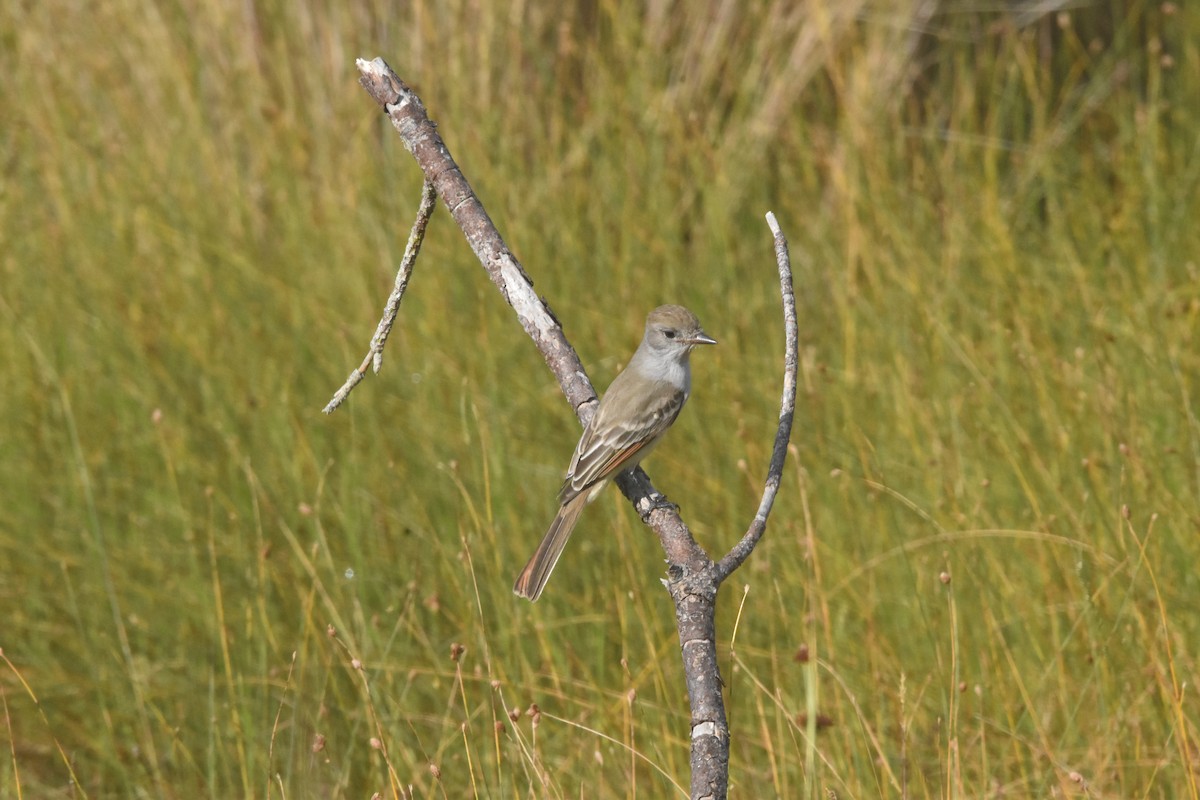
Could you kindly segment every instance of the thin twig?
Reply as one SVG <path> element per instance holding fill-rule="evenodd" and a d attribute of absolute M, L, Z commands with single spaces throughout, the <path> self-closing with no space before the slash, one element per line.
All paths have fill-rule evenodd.
<path fill-rule="evenodd" d="M 779 488 L 787 453 L 794 416 L 798 361 L 798 330 L 795 300 L 787 241 L 773 213 L 769 211 L 765 217 L 773 234 L 781 288 L 786 343 L 785 350 L 785 369 L 778 428 L 760 506 L 749 528 L 740 541 L 718 563 L 716 568 L 717 580 L 722 581 L 746 560 L 765 532 L 767 521 Z"/>
<path fill-rule="evenodd" d="M 386 303 L 383 315 L 371 340 L 367 354 L 360 366 L 354 370 L 322 411 L 328 415 L 339 407 L 356 385 L 363 380 L 369 364 L 377 374 L 383 364 L 383 351 L 397 316 L 398 310 L 409 281 L 422 244 L 428 222 L 436 204 L 437 195 L 432 183 L 427 178 L 423 184 L 421 198 L 418 210 L 395 281 L 393 290 Z"/>

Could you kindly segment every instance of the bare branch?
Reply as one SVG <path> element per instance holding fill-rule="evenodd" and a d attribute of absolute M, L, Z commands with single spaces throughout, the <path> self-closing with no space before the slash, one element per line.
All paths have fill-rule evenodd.
<path fill-rule="evenodd" d="M 365 376 L 368 364 L 372 364 L 374 373 L 378 373 L 382 366 L 384 348 L 393 326 L 405 291 L 422 244 L 427 225 L 436 203 L 436 194 L 431 183 L 427 179 L 423 185 L 421 198 L 418 210 L 395 281 L 394 288 L 386 303 L 383 315 L 371 340 L 366 357 L 358 368 L 351 373 L 347 380 L 323 409 L 323 413 L 330 414 L 340 406 L 352 390 Z"/>
<path fill-rule="evenodd" d="M 574 350 L 567 341 L 558 322 L 547 305 L 537 296 L 530 278 L 508 248 L 449 152 L 419 97 L 395 74 L 381 57 L 370 61 L 357 59 L 361 84 L 384 109 L 403 142 L 435 189 L 492 281 L 499 289 L 558 380 L 566 397 L 585 423 L 594 409 L 590 401 L 597 396 Z"/>
<path fill-rule="evenodd" d="M 724 706 L 715 637 L 715 603 L 720 581 L 746 558 L 762 534 L 780 480 L 794 406 L 797 356 L 795 311 L 786 243 L 773 215 L 767 217 L 774 233 L 784 301 L 788 345 L 783 408 L 764 498 L 751 529 L 719 566 L 713 562 L 691 535 L 674 506 L 657 493 L 641 468 L 618 477 L 615 482 L 659 538 L 669 561 L 667 587 L 673 600 L 691 711 L 691 797 L 725 799 L 728 789 L 729 730 Z M 595 410 L 595 393 L 576 354 L 547 305 L 536 295 L 528 275 L 510 252 L 449 153 L 418 96 L 379 58 L 372 61 L 357 60 L 362 84 L 387 113 L 394 127 L 460 228 L 477 257 L 538 348 L 582 422 L 586 424 Z"/>
<path fill-rule="evenodd" d="M 773 213 L 769 211 L 765 217 L 773 234 L 781 289 L 786 344 L 785 349 L 785 369 L 778 427 L 763 494 L 758 510 L 749 528 L 740 541 L 718 563 L 716 569 L 718 581 L 722 581 L 745 561 L 764 534 L 768 518 L 778 491 L 786 458 L 794 416 L 798 361 L 798 331 L 793 283 L 787 241 Z"/>

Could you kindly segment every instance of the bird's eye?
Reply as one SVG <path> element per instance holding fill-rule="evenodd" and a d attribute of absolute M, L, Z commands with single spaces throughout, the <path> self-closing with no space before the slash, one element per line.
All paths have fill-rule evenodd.
<path fill-rule="evenodd" d="M 665 329 L 664 332 L 664 336 L 669 339 L 675 339 L 677 334 L 674 329 Z"/>

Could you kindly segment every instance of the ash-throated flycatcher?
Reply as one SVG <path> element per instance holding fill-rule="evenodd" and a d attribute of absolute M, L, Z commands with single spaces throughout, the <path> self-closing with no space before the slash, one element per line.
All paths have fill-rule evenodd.
<path fill-rule="evenodd" d="M 558 498 L 561 507 L 533 556 L 518 576 L 513 593 L 535 602 L 542 592 L 584 507 L 593 500 L 613 477 L 638 466 L 672 425 L 689 397 L 691 386 L 689 354 L 697 346 L 717 343 L 703 331 L 696 316 L 680 305 L 664 305 L 651 312 L 647 318 L 644 339 L 628 365 L 613 381 L 579 441 Z"/>

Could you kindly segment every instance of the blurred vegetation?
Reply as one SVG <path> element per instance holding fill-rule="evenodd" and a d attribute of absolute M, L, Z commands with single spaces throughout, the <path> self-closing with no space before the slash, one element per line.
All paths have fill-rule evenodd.
<path fill-rule="evenodd" d="M 722 344 L 697 356 L 692 404 L 647 468 L 711 551 L 724 552 L 751 519 L 774 431 L 782 346 L 767 209 L 777 213 L 795 254 L 804 352 L 794 454 L 766 541 L 726 588 L 719 623 L 732 729 L 732 793 L 785 797 L 1198 797 L 1197 699 L 1200 310 L 1200 24 L 1193 9 L 1171 2 L 1014 3 L 886 2 L 535 3 L 74 3 L 15 3 L 0 34 L 3 182 L 0 186 L 0 603 L 4 604 L 0 797 L 671 797 L 687 782 L 687 709 L 660 550 L 616 491 L 592 506 L 539 605 L 513 599 L 510 582 L 541 534 L 578 428 L 539 359 L 443 211 L 435 216 L 384 365 L 332 418 L 318 411 L 366 349 L 420 196 L 420 172 L 357 81 L 353 58 L 382 56 L 419 91 L 457 160 L 603 387 L 636 345 L 645 311 L 664 301 L 690 305 Z"/>

